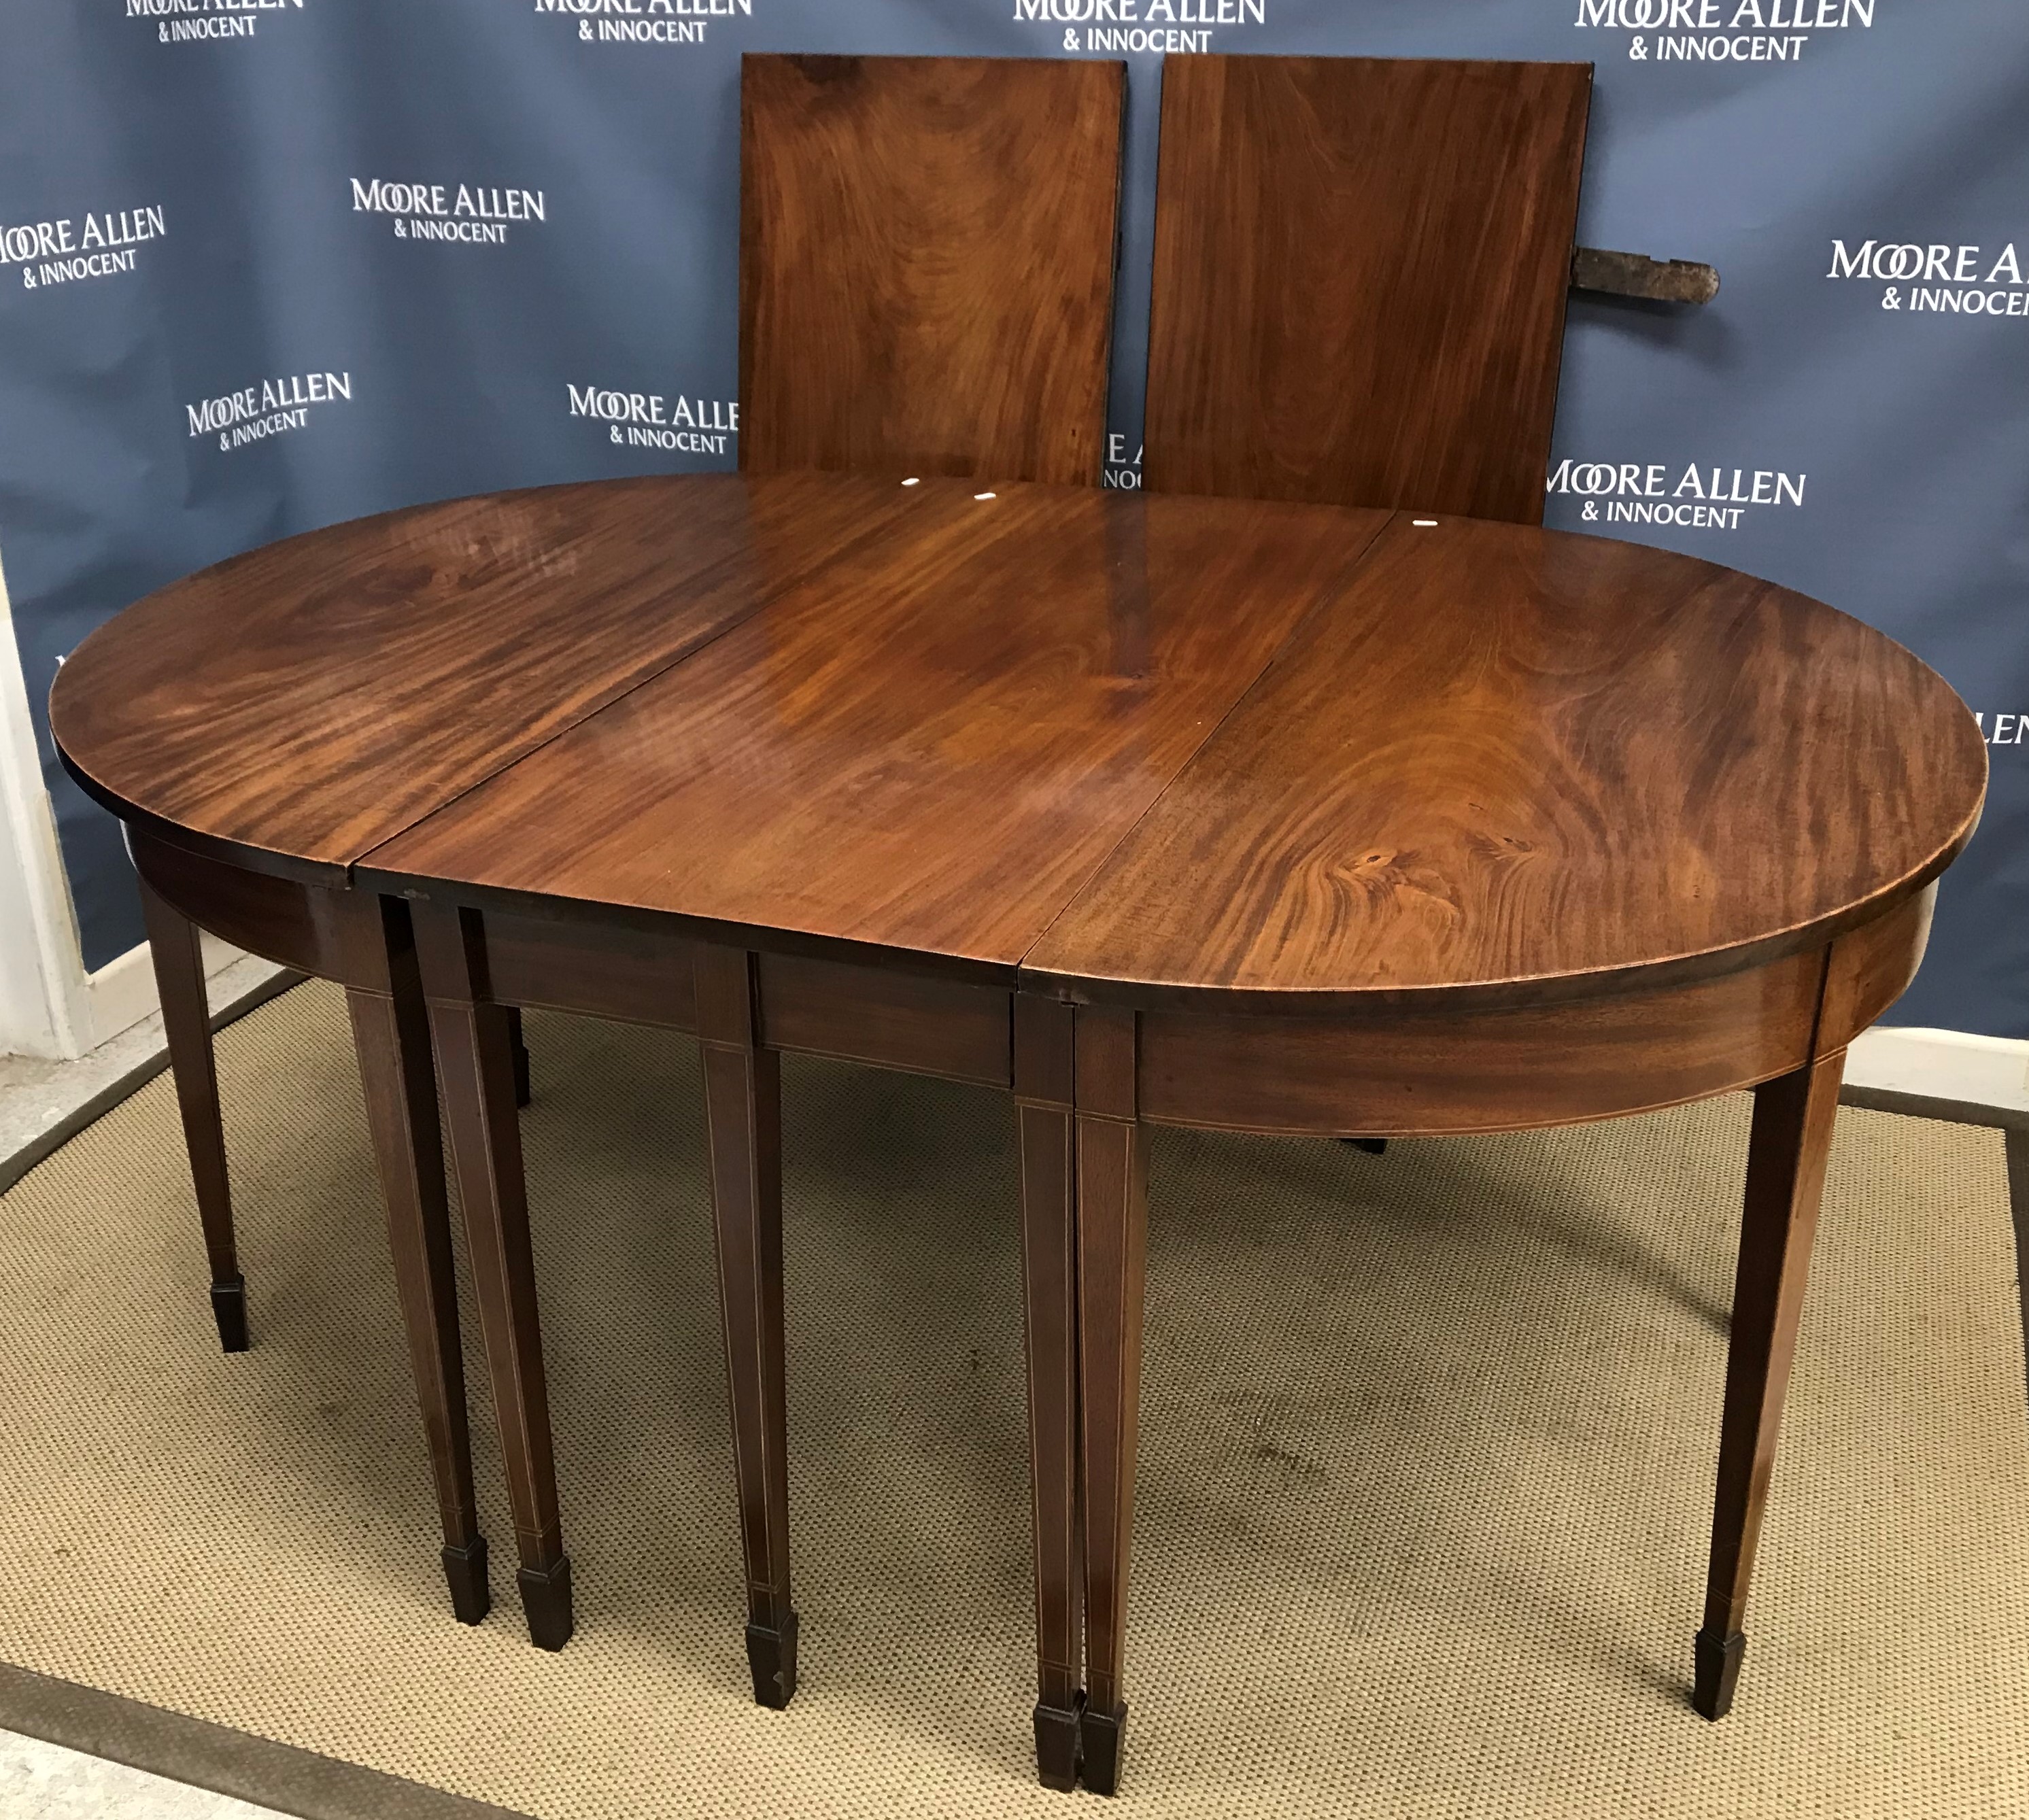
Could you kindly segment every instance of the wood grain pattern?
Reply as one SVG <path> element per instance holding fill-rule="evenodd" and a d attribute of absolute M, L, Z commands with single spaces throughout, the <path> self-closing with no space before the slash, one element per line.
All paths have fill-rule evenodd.
<path fill-rule="evenodd" d="M 1030 997 L 1017 1000 L 1014 1078 L 1021 1200 L 1021 1241 L 1037 1663 L 1037 1698 L 1033 1716 L 1039 1777 L 1048 1786 L 1066 1791 L 1074 1785 L 1079 1757 L 1084 1654 L 1078 1324 L 1077 1186 L 1073 1092 L 1074 1036 L 1072 1008 Z"/>
<path fill-rule="evenodd" d="M 1039 1766 L 1110 1790 L 1119 1776 L 1148 1124 L 1383 1133 L 1563 1123 L 1760 1082 L 1698 1703 L 1723 1711 L 1745 1641 L 1739 1633 L 1845 1043 L 1907 985 L 1927 939 L 1934 881 L 1972 833 L 1984 791 L 1986 750 L 1964 705 L 1905 651 L 1818 603 L 1685 557 L 1511 526 L 1282 503 L 812 477 L 670 484 L 632 506 L 667 506 L 723 554 L 658 592 L 629 565 L 654 539 L 643 520 L 558 595 L 621 637 L 736 594 L 744 603 L 688 658 L 675 641 L 624 696 L 595 654 L 563 662 L 578 721 L 518 760 L 507 728 L 551 713 L 478 664 L 469 724 L 439 744 L 400 669 L 359 671 L 351 623 L 287 625 L 250 596 L 254 659 L 195 677 L 180 720 L 166 621 L 106 643 L 65 713 L 110 767 L 99 787 L 158 814 L 206 770 L 203 714 L 217 726 L 217 788 L 173 843 L 142 829 L 135 852 L 161 902 L 341 977 L 359 993 L 386 1136 L 423 1122 L 413 1043 L 375 1006 L 399 989 L 394 944 L 361 937 L 362 893 L 251 875 L 191 847 L 280 832 L 260 866 L 304 865 L 296 829 L 358 829 L 379 789 L 412 819 L 468 762 L 496 773 L 365 856 L 356 879 L 422 895 L 413 908 L 506 1456 L 532 1635 L 555 1648 L 570 1634 L 570 1569 L 559 1531 L 505 1005 L 523 1002 L 701 1028 L 707 1065 L 749 1565 L 750 1661 L 762 1698 L 787 1698 L 796 1663 L 787 1565 L 774 1047 L 786 1044 L 1014 1085 L 1018 1110 L 1037 1574 Z M 373 737 L 290 747 L 325 672 L 367 689 L 358 726 L 422 725 L 413 778 Z M 113 693 L 145 683 L 165 723 L 159 757 Z M 532 576 L 577 534 L 566 528 L 521 559 Z M 268 794 L 258 768 L 268 749 L 294 753 Z M 225 596 L 195 619 L 216 639 L 232 616 Z M 1083 1611 L 1089 1701 L 1079 1707 L 1076 1630 Z M 422 1326 L 444 1293 L 414 1271 Z"/>
<path fill-rule="evenodd" d="M 463 1354 L 437 1095 L 425 1003 L 406 906 L 385 899 L 362 902 L 358 913 L 380 924 L 388 972 L 384 990 L 353 987 L 347 992 L 370 1132 L 378 1163 L 395 1281 L 437 1496 L 443 1539 L 442 1558 L 455 1614 L 462 1622 L 478 1624 L 491 1608 L 487 1544 L 480 1528 L 473 1483 Z"/>
<path fill-rule="evenodd" d="M 459 1199 L 491 1384 L 520 1562 L 517 1577 L 531 1640 L 543 1649 L 561 1650 L 575 1628 L 570 1560 L 564 1551 L 506 1010 L 491 1000 L 481 919 L 451 907 L 417 904 L 411 916 L 458 1185 Z"/>
<path fill-rule="evenodd" d="M 250 953 L 339 983 L 382 984 L 385 962 L 355 951 L 358 944 L 348 939 L 347 890 L 342 887 L 313 884 L 256 871 L 180 846 L 144 830 L 132 829 L 128 835 L 131 856 L 144 884 L 206 930 Z"/>
<path fill-rule="evenodd" d="M 1833 945 L 1816 1044 L 1820 1053 L 1845 1047 L 1891 1007 L 1913 981 L 1927 947 L 1934 912 L 1937 885 L 1934 882 L 1886 914 L 1849 932 Z"/>
<path fill-rule="evenodd" d="M 1425 529 L 1398 517 L 1340 595 L 1308 622 L 1280 660 L 1026 958 L 1024 983 L 1092 999 L 1303 1010 L 1455 993 L 1486 1005 L 1604 989 L 1619 971 L 1690 977 L 1822 943 L 1927 884 L 1970 839 L 1985 791 L 1986 752 L 1973 718 L 1935 673 L 1860 623 L 1795 594 L 1692 558 L 1616 542 L 1458 519 Z"/>
<path fill-rule="evenodd" d="M 1540 524 L 1556 394 L 1591 81 L 1589 65 L 1180 55 L 1165 60 L 1144 474 L 1152 489 L 1416 509 Z"/>
<path fill-rule="evenodd" d="M 210 1299 L 222 1350 L 228 1353 L 246 1351 L 249 1345 L 244 1284 L 237 1259 L 236 1235 L 198 927 L 152 888 L 145 877 L 138 882 L 198 1214 L 210 1272 Z"/>
<path fill-rule="evenodd" d="M 1149 1011 L 1141 1015 L 1141 1114 L 1152 1122 L 1266 1133 L 1389 1136 L 1530 1129 L 1662 1108 L 1753 1084 L 1801 1066 L 1810 1055 L 1825 959 L 1816 949 L 1715 978 L 1627 990 L 1543 1005 L 1376 1004 L 1333 1017 L 1299 1017 Z"/>
<path fill-rule="evenodd" d="M 747 1647 L 755 1701 L 779 1709 L 792 1700 L 797 1682 L 799 1623 L 792 1599 L 789 1550 L 781 1171 L 780 1056 L 762 1043 L 755 957 L 739 951 L 699 945 L 694 968 L 718 1281 L 747 1590 Z"/>
<path fill-rule="evenodd" d="M 51 694 L 50 721 L 65 762 L 83 788 L 119 816 L 222 843 L 240 863 L 335 884 L 362 853 L 702 643 L 895 514 L 893 489 L 863 480 L 703 476 L 605 482 L 490 496 L 402 511 L 290 539 L 224 562 L 157 592 L 91 634 L 61 669 Z"/>
<path fill-rule="evenodd" d="M 1011 1081 L 1011 995 L 1005 989 L 793 956 L 762 955 L 758 963 L 763 1040 L 771 1049 L 857 1061 L 951 1080 L 1006 1088 Z"/>
<path fill-rule="evenodd" d="M 748 55 L 742 58 L 740 335 L 741 467 L 751 473 L 807 469 L 1096 484 L 1101 466 L 1110 349 L 1125 65 L 1093 61 Z"/>
<path fill-rule="evenodd" d="M 1135 1014 L 1109 1007 L 1080 1008 L 1076 1011 L 1076 1152 L 1078 1340 L 1086 1648 L 1086 1707 L 1081 1722 L 1081 1779 L 1096 1793 L 1116 1792 L 1127 1712 L 1124 1690 L 1126 1608 L 1134 1501 L 1143 1333 L 1148 1126 L 1137 1118 L 1137 1039 Z"/>
<path fill-rule="evenodd" d="M 1794 1354 L 1838 1105 L 1845 1051 L 1840 1048 L 1756 1090 L 1732 1319 L 1705 1614 L 1695 1645 L 1694 1705 L 1708 1720 L 1723 1718 L 1731 1705 L 1746 1644 L 1742 1624 Z"/>
<path fill-rule="evenodd" d="M 1044 925 L 1181 769 L 1309 609 L 1334 593 L 1383 521 L 1382 516 L 1236 501 L 1148 499 L 1090 490 L 1010 487 L 981 502 L 963 483 L 894 490 L 916 503 L 892 532 L 835 559 L 821 576 L 366 858 L 358 876 L 384 888 L 543 894 L 557 911 L 614 906 L 690 919 L 700 934 L 777 948 L 785 932 L 845 945 L 840 959 L 927 953 L 994 969 L 1003 984 Z"/>

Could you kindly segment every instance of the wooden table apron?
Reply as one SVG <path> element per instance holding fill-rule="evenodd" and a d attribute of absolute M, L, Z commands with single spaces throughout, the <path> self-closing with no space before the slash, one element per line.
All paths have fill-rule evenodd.
<path fill-rule="evenodd" d="M 412 966 L 429 1016 L 473 1251 L 532 1629 L 569 1628 L 569 1603 L 506 1025 L 507 1007 L 550 1008 L 695 1032 L 701 1045 L 756 1696 L 779 1703 L 794 1690 L 797 1638 L 789 1576 L 782 1347 L 779 1055 L 830 1056 L 1008 1090 L 1017 1119 L 1037 1587 L 1038 1764 L 1049 1782 L 1115 1787 L 1125 1718 L 1123 1622 L 1133 1499 L 1148 1127 L 1393 1136 L 1529 1129 L 1627 1114 L 1750 1087 L 1756 1092 L 1696 1703 L 1711 1718 L 1727 1710 L 1744 1648 L 1742 1621 L 1846 1047 L 1905 988 L 1922 958 L 1938 876 L 1970 836 L 1984 784 L 1984 747 L 1946 690 L 1885 641 L 1762 584 L 1733 628 L 1775 618 L 1789 647 L 1821 632 L 1879 665 L 1921 709 L 1897 786 L 1937 825 L 1908 834 L 1920 865 L 1887 855 L 1878 881 L 1831 888 L 1830 908 L 1694 947 L 1532 977 L 1378 980 L 1307 993 L 1276 976 L 1288 946 L 1256 947 L 1219 968 L 1127 958 L 1149 919 L 1109 907 L 1165 901 L 1167 858 L 1196 780 L 1230 814 L 1220 754 L 1244 770 L 1251 716 L 1303 726 L 1305 668 L 1342 662 L 1324 606 L 1298 613 L 1190 711 L 1190 733 L 1172 742 L 1107 684 L 1089 712 L 1129 717 L 1129 758 L 1097 777 L 1111 816 L 1082 822 L 1074 784 L 1054 804 L 1009 788 L 1001 834 L 1014 848 L 1065 812 L 1063 839 L 1090 850 L 1037 913 L 1039 922 L 963 950 L 881 938 L 812 899 L 792 925 L 743 909 L 744 880 L 765 903 L 771 855 L 714 818 L 731 804 L 766 822 L 770 788 L 823 792 L 773 761 L 747 780 L 704 778 L 705 799 L 603 805 L 601 791 L 703 714 L 684 694 L 766 673 L 777 722 L 888 816 L 930 787 L 900 762 L 841 750 L 821 706 L 852 670 L 799 669 L 798 639 L 824 653 L 839 642 L 811 594 L 875 602 L 867 664 L 893 663 L 928 620 L 882 621 L 911 564 L 936 570 L 937 614 L 1008 569 L 1007 537 L 977 543 L 943 503 L 939 543 L 918 550 L 898 532 L 887 571 L 866 538 L 758 613 L 353 862 L 351 891 L 251 870 L 125 798 L 147 888 L 224 938 L 400 1005 Z M 1092 514 L 1103 551 L 1141 550 L 1154 573 L 1156 528 L 1120 543 L 1121 525 L 1177 525 L 1233 505 L 1014 489 L 1069 521 Z M 1499 559 L 1640 565 L 1704 600 L 1727 573 L 1655 554 L 1503 527 Z M 1044 777 L 1091 739 L 1070 690 L 1044 733 L 988 700 L 971 714 Z M 679 878 L 698 910 L 588 891 L 589 854 L 610 823 L 636 877 Z M 935 745 L 952 868 L 980 863 L 991 845 L 949 810 L 978 750 L 953 735 Z M 1362 576 L 1423 559 L 1377 515 L 1338 514 Z M 1428 917 L 1429 859 L 1374 840 L 1389 905 Z M 1100 658 L 1163 676 L 1167 621 L 1122 643 L 1116 587 Z M 388 1152 L 420 1129 L 414 1091 L 376 1130 L 395 1179 L 428 1172 Z M 725 865 L 683 874 L 685 828 L 725 826 Z M 799 826 L 792 861 L 827 879 L 828 835 Z M 1339 734 L 1319 722 L 1319 777 L 1345 770 Z M 1871 702 L 1869 678 L 1839 672 L 1838 703 Z M 1330 604 L 1346 584 L 1314 567 L 1306 597 Z M 1301 539 L 1307 508 L 1281 508 L 1270 533 Z M 903 920 L 933 914 L 906 891 L 880 914 Z M 484 862 L 448 863 L 490 828 Z M 1185 696 L 1202 665 L 1163 684 Z M 365 1062 L 375 1029 L 354 1010 Z"/>

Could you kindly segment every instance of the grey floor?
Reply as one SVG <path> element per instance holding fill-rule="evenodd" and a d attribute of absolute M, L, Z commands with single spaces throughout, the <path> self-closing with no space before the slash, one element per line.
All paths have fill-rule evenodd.
<path fill-rule="evenodd" d="M 74 1061 L 54 1061 L 0 1054 L 0 1190 L 4 1190 L 65 1140 L 167 1065 L 160 1014 L 153 1014 L 98 1049 Z M 215 1025 L 243 1014 L 301 977 L 254 956 L 243 956 L 207 982 Z"/>
<path fill-rule="evenodd" d="M 0 1731 L 0 1820 L 276 1820 L 274 1811 L 12 1733 Z"/>
<path fill-rule="evenodd" d="M 9 1732 L 0 1731 L 0 1820 L 268 1820 L 273 1811 Z M 0 1188 L 4 1188 L 71 1135 L 163 1066 L 166 1060 L 160 1016 L 152 1015 L 91 1055 L 72 1062 L 53 1062 L 0 1055 Z M 291 977 L 269 962 L 247 956 L 209 982 L 210 996 L 219 1019 L 228 1018 L 259 1003 Z"/>

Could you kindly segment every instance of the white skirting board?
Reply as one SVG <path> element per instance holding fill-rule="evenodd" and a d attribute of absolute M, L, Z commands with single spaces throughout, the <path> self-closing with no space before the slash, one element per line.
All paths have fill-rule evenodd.
<path fill-rule="evenodd" d="M 82 1047 L 87 1054 L 159 1010 L 150 947 L 144 942 L 126 952 L 83 980 L 83 1003 L 88 1028 Z M 202 936 L 204 968 L 209 982 L 244 958 L 242 951 L 207 932 Z"/>
<path fill-rule="evenodd" d="M 2012 1111 L 2029 1111 L 2029 1040 L 1996 1038 L 1938 1029 L 1878 1028 L 1863 1033 L 1849 1050 L 1845 1080 L 1848 1086 Z"/>

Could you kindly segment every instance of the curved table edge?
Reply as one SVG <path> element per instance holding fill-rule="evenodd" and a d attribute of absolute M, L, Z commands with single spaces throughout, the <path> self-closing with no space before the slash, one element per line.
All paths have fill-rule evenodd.
<path fill-rule="evenodd" d="M 59 735 L 51 735 L 61 767 L 88 798 L 122 823 L 143 831 L 163 843 L 237 868 L 299 883 L 341 889 L 350 887 L 351 867 L 336 862 L 315 859 L 217 836 L 158 813 L 120 795 L 96 778 L 65 748 Z"/>
<path fill-rule="evenodd" d="M 1792 954 L 1827 947 L 1841 936 L 1878 921 L 1938 881 L 1964 851 L 1979 826 L 1986 798 L 1983 787 L 1980 799 L 1950 839 L 1920 866 L 1867 897 L 1822 917 L 1743 942 L 1665 958 L 1553 974 L 1421 986 L 1307 988 L 1250 988 L 1089 976 L 1021 963 L 1017 984 L 1026 992 L 1077 1005 L 1295 1018 L 1339 1017 L 1367 1008 L 1457 1010 L 1556 1004 L 1697 983 L 1772 963 Z"/>

